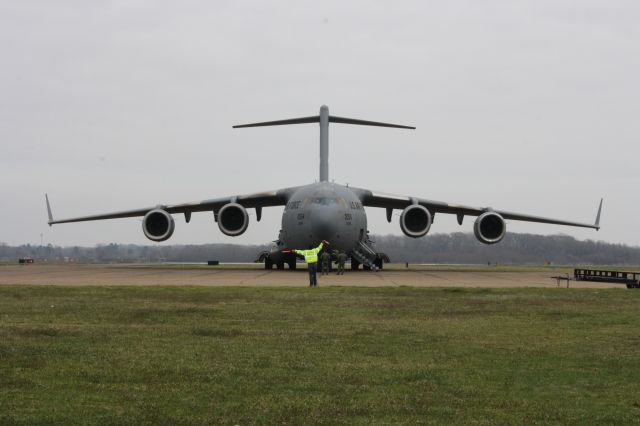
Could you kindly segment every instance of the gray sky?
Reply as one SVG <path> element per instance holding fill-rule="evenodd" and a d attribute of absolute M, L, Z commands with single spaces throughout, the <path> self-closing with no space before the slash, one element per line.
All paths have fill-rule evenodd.
<path fill-rule="evenodd" d="M 418 126 L 415 131 L 332 124 L 330 131 L 330 179 L 369 189 L 592 223 L 600 196 L 605 198 L 601 231 L 509 222 L 509 232 L 564 233 L 579 238 L 640 245 L 637 222 L 640 180 L 639 110 L 640 96 L 640 1 L 379 1 L 178 1 L 0 1 L 0 195 L 2 210 L 0 241 L 12 244 L 43 242 L 64 245 L 91 245 L 102 242 L 145 243 L 139 218 L 47 226 L 44 193 L 49 192 L 55 218 L 59 218 L 260 191 L 310 183 L 318 178 L 318 126 L 308 125 L 232 130 L 232 124 L 314 115 L 323 103 L 336 115 Z M 268 208 L 258 224 L 252 210 L 248 232 L 235 239 L 222 235 L 209 213 L 194 214 L 190 225 L 176 215 L 176 231 L 168 243 L 263 243 L 277 237 L 282 208 Z M 398 215 L 387 225 L 383 209 L 368 209 L 371 232 L 400 234 Z M 470 217 L 460 228 L 452 216 L 439 215 L 430 232 L 471 231 Z"/>

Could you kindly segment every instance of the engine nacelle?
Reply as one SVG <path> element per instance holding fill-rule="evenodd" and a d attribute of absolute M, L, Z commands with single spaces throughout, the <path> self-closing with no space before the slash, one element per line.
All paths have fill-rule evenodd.
<path fill-rule="evenodd" d="M 245 232 L 249 223 L 249 218 L 246 209 L 241 205 L 237 203 L 228 203 L 219 210 L 217 216 L 218 226 L 223 233 L 229 236 L 239 236 Z"/>
<path fill-rule="evenodd" d="M 403 233 L 408 236 L 414 238 L 418 238 L 427 234 L 432 223 L 432 215 L 425 207 L 417 204 L 413 204 L 405 208 L 402 213 L 400 219 L 400 226 Z"/>
<path fill-rule="evenodd" d="M 485 244 L 494 244 L 499 242 L 504 238 L 506 231 L 506 224 L 502 216 L 494 212 L 485 212 L 477 218 L 474 224 L 474 234 L 479 241 Z"/>
<path fill-rule="evenodd" d="M 148 212 L 144 217 L 142 223 L 143 232 L 146 237 L 151 240 L 157 242 L 165 241 L 171 237 L 175 228 L 175 223 L 173 218 L 167 211 L 160 209 L 155 209 Z"/>

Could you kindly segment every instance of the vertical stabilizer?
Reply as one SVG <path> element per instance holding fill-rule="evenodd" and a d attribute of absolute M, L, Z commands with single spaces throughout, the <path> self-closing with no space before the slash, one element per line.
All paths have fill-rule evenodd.
<path fill-rule="evenodd" d="M 329 152 L 328 133 L 329 129 L 329 108 L 324 104 L 320 109 L 319 121 L 320 125 L 320 170 L 319 181 L 329 181 L 328 173 L 329 166 L 328 162 Z"/>

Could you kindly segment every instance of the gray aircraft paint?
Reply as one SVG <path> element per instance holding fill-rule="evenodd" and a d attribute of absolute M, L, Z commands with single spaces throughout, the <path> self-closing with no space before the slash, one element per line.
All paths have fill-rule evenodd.
<path fill-rule="evenodd" d="M 476 216 L 499 215 L 501 219 L 553 224 L 598 229 L 602 204 L 601 199 L 595 223 L 591 224 L 528 215 L 493 209 L 450 204 L 421 198 L 375 192 L 367 189 L 355 188 L 329 182 L 329 168 L 328 161 L 329 149 L 328 136 L 329 122 L 338 123 L 411 129 L 415 127 L 331 116 L 328 107 L 323 105 L 318 116 L 306 117 L 240 125 L 233 128 L 285 125 L 309 123 L 320 123 L 320 181 L 313 184 L 245 195 L 240 195 L 204 200 L 200 202 L 158 206 L 54 221 L 48 198 L 46 200 L 49 225 L 73 222 L 144 216 L 157 210 L 165 214 L 184 214 L 187 223 L 193 212 L 212 211 L 217 222 L 222 207 L 235 203 L 242 208 L 255 208 L 259 222 L 263 207 L 285 206 L 274 258 L 281 258 L 281 250 L 285 248 L 306 248 L 317 245 L 322 240 L 330 241 L 333 248 L 348 252 L 357 257 L 359 250 L 370 256 L 376 256 L 369 246 L 367 235 L 367 219 L 364 206 L 387 209 L 387 219 L 390 223 L 394 208 L 406 211 L 413 205 L 427 210 L 432 220 L 438 213 L 456 215 L 461 225 L 465 216 Z"/>
<path fill-rule="evenodd" d="M 310 245 L 315 245 L 318 241 L 326 240 L 331 242 L 331 248 L 346 251 L 352 250 L 358 241 L 364 241 L 367 228 L 367 220 L 362 203 L 358 196 L 347 187 L 329 182 L 320 182 L 315 184 L 302 187 L 294 192 L 286 206 L 282 218 L 282 229 L 280 239 L 283 247 L 306 248 Z"/>
<path fill-rule="evenodd" d="M 329 166 L 328 162 L 329 154 L 328 134 L 329 130 L 329 111 L 327 106 L 323 105 L 320 109 L 319 117 L 320 133 L 320 174 L 319 178 L 320 182 L 326 182 L 329 178 Z"/>

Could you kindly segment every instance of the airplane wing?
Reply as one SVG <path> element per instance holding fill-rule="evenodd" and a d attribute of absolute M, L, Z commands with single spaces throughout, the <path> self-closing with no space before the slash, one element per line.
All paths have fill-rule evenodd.
<path fill-rule="evenodd" d="M 557 219 L 517 213 L 494 209 L 489 207 L 481 208 L 455 204 L 450 204 L 443 202 L 407 196 L 382 193 L 364 189 L 350 188 L 358 194 L 364 206 L 386 208 L 387 210 L 387 219 L 390 223 L 393 209 L 403 209 L 412 204 L 418 204 L 423 206 L 429 210 L 432 214 L 438 213 L 453 214 L 457 216 L 458 223 L 462 224 L 464 216 L 479 216 L 486 212 L 495 212 L 502 216 L 504 219 L 579 227 L 590 228 L 599 230 L 600 226 L 599 224 L 602 205 L 602 198 L 600 201 L 595 223 L 591 224 Z"/>
<path fill-rule="evenodd" d="M 246 208 L 256 208 L 258 222 L 260 220 L 262 207 L 281 206 L 286 204 L 291 193 L 295 191 L 298 187 L 293 187 L 277 190 L 243 195 L 239 195 L 186 203 L 169 205 L 160 205 L 136 209 L 64 219 L 54 220 L 51 211 L 48 195 L 45 195 L 46 199 L 48 214 L 48 225 L 56 224 L 100 220 L 121 218 L 138 217 L 144 216 L 150 211 L 156 209 L 162 209 L 171 214 L 184 214 L 188 223 L 192 212 L 212 211 L 216 216 L 219 209 L 226 204 L 233 202 L 237 203 Z"/>

